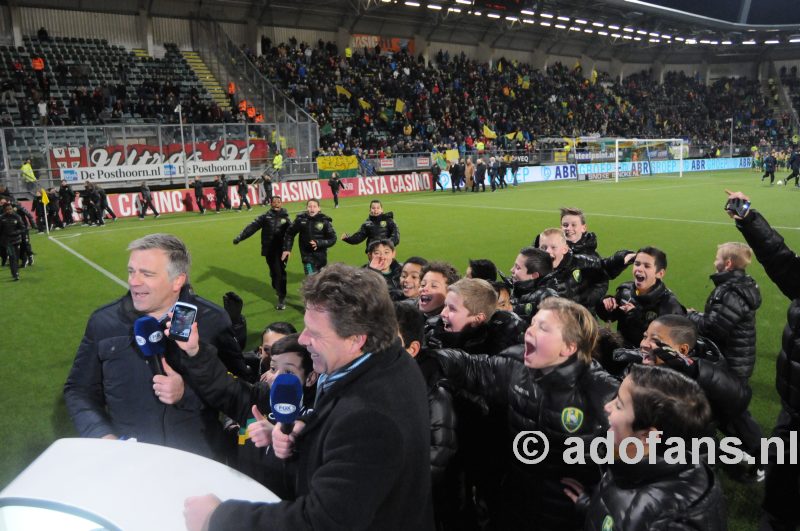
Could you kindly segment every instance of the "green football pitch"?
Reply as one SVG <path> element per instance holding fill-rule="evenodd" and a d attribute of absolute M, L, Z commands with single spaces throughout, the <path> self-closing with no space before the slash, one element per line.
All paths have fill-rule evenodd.
<path fill-rule="evenodd" d="M 0 463 L 0 489 L 57 438 L 75 436 L 62 399 L 62 388 L 91 311 L 125 293 L 128 242 L 153 232 L 170 232 L 185 240 L 192 254 L 191 281 L 197 293 L 221 305 L 223 293 L 231 290 L 242 296 L 249 329 L 247 349 L 256 347 L 260 330 L 270 321 L 287 320 L 302 328 L 302 308 L 297 289 L 304 276 L 296 250 L 289 263 L 288 310 L 278 313 L 257 234 L 235 247 L 231 239 L 264 208 L 257 206 L 250 212 L 163 215 L 157 220 L 123 219 L 100 228 L 76 226 L 47 236 L 31 234 L 36 264 L 21 271 L 21 282 L 12 282 L 8 268 L 0 270 L 0 328 L 3 332 L 0 370 L 4 376 L 1 394 L 5 420 L 0 428 L 4 456 Z M 605 181 L 534 183 L 487 193 L 425 192 L 381 197 L 386 211 L 393 211 L 401 233 L 398 261 L 412 255 L 449 261 L 463 274 L 469 258 L 489 258 L 507 272 L 520 248 L 530 244 L 539 231 L 559 225 L 558 207 L 572 206 L 584 209 L 589 229 L 598 235 L 600 253 L 606 256 L 619 249 L 653 245 L 667 252 L 669 263 L 665 281 L 685 306 L 701 309 L 713 286 L 710 278 L 717 243 L 743 240 L 724 211 L 725 189 L 743 190 L 793 249 L 800 250 L 800 189 L 761 184 L 758 174 L 749 169 L 626 179 L 618 183 Z M 768 433 L 780 406 L 774 385 L 776 355 L 789 301 L 773 285 L 755 260 L 748 271 L 759 281 L 764 302 L 758 313 L 758 360 L 752 382 L 754 396 L 750 410 Z M 757 516 L 762 487 L 740 485 L 723 477 L 732 529 L 752 529 Z M 344 199 L 336 211 L 331 201 L 323 201 L 322 210 L 333 218 L 337 234 L 356 231 L 368 213 L 370 197 Z M 329 262 L 365 264 L 364 246 L 339 243 L 329 251 Z M 303 209 L 303 204 L 287 204 L 293 214 Z M 609 287 L 631 278 L 628 270 Z"/>

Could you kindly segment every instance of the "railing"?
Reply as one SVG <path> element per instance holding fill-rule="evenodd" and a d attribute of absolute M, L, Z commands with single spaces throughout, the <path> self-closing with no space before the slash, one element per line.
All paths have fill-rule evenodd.
<path fill-rule="evenodd" d="M 0 184 L 7 186 L 12 193 L 21 194 L 33 192 L 32 187 L 24 185 L 19 169 L 25 159 L 30 158 L 38 180 L 36 187 L 50 188 L 58 185 L 69 169 L 81 168 L 88 169 L 85 175 L 89 175 L 98 168 L 113 170 L 117 168 L 139 169 L 167 164 L 180 168 L 185 153 L 186 161 L 200 163 L 214 161 L 249 160 L 249 172 L 235 172 L 254 178 L 271 165 L 274 154 L 268 148 L 272 133 L 278 131 L 276 124 L 246 124 L 221 123 L 216 124 L 138 124 L 67 127 L 33 127 L 0 129 L 0 163 Z M 317 177 L 316 162 L 310 157 L 285 157 L 282 178 L 291 180 Z M 192 172 L 179 170 L 158 178 L 147 179 L 155 186 L 164 185 L 183 186 L 192 176 Z M 142 179 L 114 178 L 107 179 L 92 177 L 108 188 L 135 186 Z M 200 177 L 210 180 L 210 173 L 203 173 Z M 72 175 L 76 181 L 82 181 L 83 177 Z"/>
<path fill-rule="evenodd" d="M 266 78 L 235 43 L 230 39 L 218 23 L 208 20 L 192 21 L 194 48 L 199 51 L 206 64 L 224 88 L 230 80 L 235 83 L 238 97 L 253 103 L 264 117 L 265 121 L 274 124 L 276 128 L 276 137 L 274 141 L 281 149 L 292 148 L 296 150 L 297 157 L 310 159 L 319 147 L 319 128 L 317 123 L 306 111 Z"/>

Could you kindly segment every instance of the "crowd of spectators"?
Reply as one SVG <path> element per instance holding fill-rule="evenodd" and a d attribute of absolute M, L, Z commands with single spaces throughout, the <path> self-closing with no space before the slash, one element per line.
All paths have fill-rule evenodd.
<path fill-rule="evenodd" d="M 315 46 L 293 40 L 273 46 L 269 39 L 262 39 L 262 56 L 246 50 L 260 70 L 317 119 L 324 134 L 320 141 L 323 149 L 345 148 L 389 152 L 427 151 L 436 146 L 464 146 L 470 150 L 477 141 L 486 139 L 484 125 L 498 136 L 494 141 L 506 148 L 520 148 L 535 138 L 589 135 L 614 136 L 684 137 L 693 143 L 712 147 L 729 144 L 731 118 L 734 122 L 734 144 L 751 146 L 765 138 L 776 144 L 789 137 L 788 117 L 774 118 L 757 81 L 744 78 L 722 78 L 708 85 L 682 72 L 667 72 L 662 83 L 653 80 L 652 71 L 643 71 L 615 81 L 605 72 L 584 72 L 581 67 L 554 63 L 542 71 L 523 63 L 502 58 L 490 65 L 440 51 L 429 62 L 404 52 L 384 54 L 379 48 L 352 50 L 348 57 L 334 43 L 319 41 Z M 396 100 L 402 100 L 404 108 L 397 113 Z M 503 135 L 520 132 L 509 141 Z"/>
<path fill-rule="evenodd" d="M 783 146 L 792 135 L 789 115 L 774 117 L 758 81 L 745 78 L 721 78 L 708 85 L 682 72 L 667 72 L 660 84 L 648 70 L 626 76 L 621 82 L 604 72 L 585 72 L 580 65 L 550 64 L 544 71 L 504 58 L 489 64 L 440 51 L 428 61 L 402 51 L 387 55 L 379 47 L 345 52 L 329 41 L 310 45 L 293 39 L 276 45 L 264 37 L 261 56 L 244 47 L 261 72 L 309 112 L 320 123 L 321 151 L 367 151 L 379 156 L 454 147 L 472 151 L 480 141 L 488 148 L 527 149 L 539 138 L 597 135 L 607 137 L 681 137 L 714 150 L 728 144 L 732 118 L 735 144 Z M 186 80 L 175 67 L 181 60 L 177 46 L 168 44 L 165 57 L 140 64 L 131 59 L 113 65 L 112 79 L 91 85 L 92 64 L 78 70 L 59 60 L 52 70 L 41 55 L 32 55 L 28 65 L 22 57 L 13 58 L 8 77 L 0 81 L 0 123 L 4 125 L 79 125 L 148 120 L 174 124 L 179 120 L 174 108 L 181 102 L 184 122 L 195 123 L 233 122 L 249 120 L 236 106 L 221 108 L 194 85 L 184 86 Z M 13 104 L 20 110 L 16 121 L 8 111 Z M 130 76 L 131 67 L 145 74 L 144 78 Z M 50 39 L 40 31 L 39 42 Z"/>
<path fill-rule="evenodd" d="M 63 59 L 54 60 L 52 69 L 48 63 L 54 58 L 44 53 L 32 53 L 29 60 L 20 53 L 14 53 L 7 69 L 8 75 L 0 81 L 0 122 L 1 126 L 70 125 L 90 125 L 128 121 L 156 121 L 160 123 L 178 123 L 178 116 L 174 108 L 181 103 L 184 122 L 193 123 L 215 123 L 236 121 L 238 116 L 227 109 L 223 109 L 207 95 L 199 90 L 193 75 L 183 61 L 175 44 L 165 44 L 166 55 L 159 59 L 127 56 L 109 69 L 112 79 L 99 81 L 99 68 L 95 59 L 68 63 Z M 40 30 L 37 36 L 38 43 L 50 42 L 48 35 Z M 11 110 L 15 107 L 18 111 L 18 119 L 14 121 Z"/>

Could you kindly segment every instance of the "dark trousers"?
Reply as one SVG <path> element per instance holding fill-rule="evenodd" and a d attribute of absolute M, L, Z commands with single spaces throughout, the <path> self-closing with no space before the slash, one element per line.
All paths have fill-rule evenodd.
<path fill-rule="evenodd" d="M 770 171 L 771 170 L 766 170 L 764 174 L 761 179 L 763 181 L 768 175 L 770 178 L 770 183 L 773 183 L 775 175 L 774 170 Z"/>
<path fill-rule="evenodd" d="M 201 213 L 204 213 L 206 209 L 205 208 L 204 203 L 206 200 L 205 196 L 202 194 L 198 195 L 195 195 L 195 199 L 199 209 Z"/>
<path fill-rule="evenodd" d="M 794 179 L 795 179 L 796 183 L 796 185 L 800 185 L 800 180 L 798 180 L 798 177 L 800 177 L 800 168 L 794 168 L 789 176 L 785 179 L 785 184 L 788 185 L 789 180 Z"/>
<path fill-rule="evenodd" d="M 338 207 L 339 203 L 339 201 L 338 192 L 334 193 L 333 192 L 333 197 L 335 205 L 336 206 Z"/>
<path fill-rule="evenodd" d="M 784 407 L 779 414 L 771 436 L 778 437 L 783 440 L 784 446 L 782 454 L 783 464 L 777 464 L 778 452 L 774 445 L 770 445 L 769 454 L 769 463 L 766 473 L 763 507 L 765 514 L 762 520 L 760 530 L 765 531 L 772 531 L 795 530 L 800 523 L 800 464 L 790 465 L 789 460 L 791 456 L 789 440 L 791 431 L 800 431 L 800 415 L 791 415 Z"/>
<path fill-rule="evenodd" d="M 11 272 L 13 278 L 18 278 L 19 260 L 19 244 L 10 243 L 5 245 L 6 256 Z"/>
<path fill-rule="evenodd" d="M 760 446 L 763 435 L 761 428 L 752 417 L 748 409 L 739 416 L 724 423 L 719 426 L 720 430 L 724 435 L 736 437 L 740 439 L 742 449 L 752 456 L 759 460 L 760 456 Z"/>
<path fill-rule="evenodd" d="M 116 219 L 116 215 L 108 204 L 107 204 L 103 207 L 102 212 L 103 216 L 100 217 L 102 218 L 107 213 L 110 215 L 111 219 Z"/>
<path fill-rule="evenodd" d="M 444 190 L 443 186 L 441 183 L 440 178 L 436 177 L 435 179 L 434 177 L 433 191 L 437 191 L 436 190 L 437 185 L 443 192 Z"/>
<path fill-rule="evenodd" d="M 282 248 L 278 247 L 278 249 L 269 251 L 265 258 L 270 274 L 272 288 L 275 290 L 279 300 L 281 301 L 285 299 L 287 291 L 287 284 L 286 263 L 281 260 Z"/>
<path fill-rule="evenodd" d="M 71 203 L 64 202 L 59 205 L 60 206 L 61 214 L 63 222 L 67 225 L 71 225 L 73 222 L 73 212 Z"/>
<path fill-rule="evenodd" d="M 144 218 L 147 212 L 148 208 L 152 211 L 154 215 L 159 215 L 153 204 L 152 199 L 143 199 L 141 207 L 140 218 Z"/>
<path fill-rule="evenodd" d="M 247 208 L 250 209 L 251 205 L 248 199 L 247 194 L 242 194 L 244 195 L 240 195 L 240 205 L 239 210 L 241 211 L 242 210 L 244 205 L 247 205 Z"/>

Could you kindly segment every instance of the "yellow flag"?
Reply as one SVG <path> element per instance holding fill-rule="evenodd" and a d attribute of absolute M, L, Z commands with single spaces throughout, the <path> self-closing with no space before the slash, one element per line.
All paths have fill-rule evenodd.
<path fill-rule="evenodd" d="M 342 95 L 349 99 L 352 97 L 352 94 L 346 89 L 340 85 L 336 85 L 335 87 L 337 95 Z"/>
<path fill-rule="evenodd" d="M 521 141 L 525 138 L 524 137 L 521 131 L 520 131 L 516 133 L 516 139 L 517 141 Z"/>
<path fill-rule="evenodd" d="M 522 85 L 524 81 L 522 76 L 518 74 L 517 77 L 517 85 L 520 86 Z"/>
<path fill-rule="evenodd" d="M 397 99 L 396 102 L 395 108 L 395 112 L 400 113 L 402 113 L 405 107 L 405 103 L 400 99 Z"/>
<path fill-rule="evenodd" d="M 352 56 L 352 50 L 350 47 L 346 47 L 348 48 L 345 48 L 345 54 L 346 58 L 351 58 Z"/>
<path fill-rule="evenodd" d="M 372 108 L 372 105 L 366 101 L 362 98 L 359 98 L 358 101 L 359 104 L 362 108 L 363 109 L 367 110 Z"/>
<path fill-rule="evenodd" d="M 504 135 L 508 140 L 513 140 L 517 133 L 512 132 Z"/>
<path fill-rule="evenodd" d="M 598 73 L 597 70 L 593 68 L 591 74 L 591 83 L 595 85 L 598 77 Z"/>
<path fill-rule="evenodd" d="M 498 72 L 502 72 L 502 62 L 498 62 L 497 68 Z"/>
<path fill-rule="evenodd" d="M 489 139 L 493 139 L 497 138 L 497 136 L 495 132 L 490 129 L 487 125 L 483 125 L 483 136 Z"/>
<path fill-rule="evenodd" d="M 44 206 L 48 205 L 50 201 L 46 191 L 43 187 L 41 190 L 42 198 L 42 202 Z"/>

